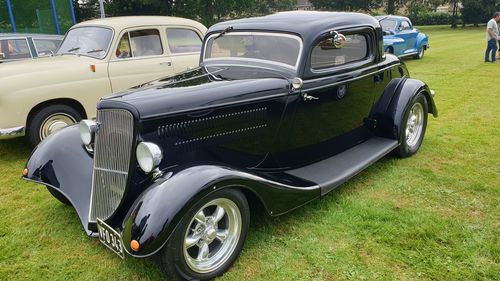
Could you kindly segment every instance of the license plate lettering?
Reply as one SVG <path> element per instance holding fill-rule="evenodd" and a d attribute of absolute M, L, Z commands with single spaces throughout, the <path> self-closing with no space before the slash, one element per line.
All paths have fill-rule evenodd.
<path fill-rule="evenodd" d="M 122 245 L 121 238 L 120 234 L 115 230 L 99 219 L 97 219 L 98 233 L 99 238 L 100 242 L 110 249 L 122 258 L 124 258 L 124 253 Z"/>

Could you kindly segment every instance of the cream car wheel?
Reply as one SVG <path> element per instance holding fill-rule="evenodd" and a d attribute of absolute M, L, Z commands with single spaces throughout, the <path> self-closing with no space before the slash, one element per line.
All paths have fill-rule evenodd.
<path fill-rule="evenodd" d="M 76 123 L 76 119 L 72 116 L 68 114 L 64 113 L 55 113 L 46 118 L 43 122 L 40 128 L 39 135 L 40 139 L 42 140 L 49 136 L 51 134 L 69 125 Z"/>
<path fill-rule="evenodd" d="M 63 104 L 54 104 L 52 105 L 48 105 L 30 113 L 30 118 L 28 122 L 27 132 L 29 140 L 33 147 L 37 145 L 41 141 L 57 131 L 69 125 L 79 122 L 83 117 L 79 111 L 69 105 Z"/>

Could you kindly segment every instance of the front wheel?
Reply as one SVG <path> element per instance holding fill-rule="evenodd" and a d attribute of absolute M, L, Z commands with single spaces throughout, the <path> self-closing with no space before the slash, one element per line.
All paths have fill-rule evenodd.
<path fill-rule="evenodd" d="M 67 105 L 61 104 L 54 104 L 40 109 L 32 116 L 28 129 L 28 138 L 33 147 L 51 134 L 60 129 L 69 125 L 79 122 L 83 117 L 77 110 Z"/>
<path fill-rule="evenodd" d="M 404 116 L 401 126 L 401 130 L 399 138 L 400 144 L 394 151 L 397 157 L 403 158 L 411 156 L 417 152 L 421 145 L 426 131 L 428 112 L 428 106 L 427 101 L 423 93 L 418 93 L 412 100 Z"/>
<path fill-rule="evenodd" d="M 161 269 L 168 275 L 177 280 L 182 279 L 209 280 L 226 272 L 236 259 L 241 251 L 248 231 L 250 216 L 248 203 L 243 193 L 234 189 L 224 189 L 211 194 L 193 206 L 180 222 L 167 244 L 158 254 Z"/>

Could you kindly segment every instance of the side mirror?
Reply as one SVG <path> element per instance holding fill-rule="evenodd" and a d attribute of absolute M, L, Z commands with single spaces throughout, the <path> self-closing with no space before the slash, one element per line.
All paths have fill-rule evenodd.
<path fill-rule="evenodd" d="M 342 34 L 339 33 L 335 31 L 331 31 L 329 36 L 323 40 L 319 43 L 319 46 L 323 49 L 339 49 L 345 46 L 346 41 L 346 37 Z"/>
<path fill-rule="evenodd" d="M 0 60 L 4 60 L 6 58 L 5 53 L 0 53 Z"/>

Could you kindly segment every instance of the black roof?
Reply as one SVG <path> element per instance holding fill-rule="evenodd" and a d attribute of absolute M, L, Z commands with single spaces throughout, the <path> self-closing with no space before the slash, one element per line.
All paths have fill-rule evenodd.
<path fill-rule="evenodd" d="M 208 34 L 212 32 L 220 31 L 230 26 L 235 30 L 263 30 L 280 31 L 290 33 L 295 33 L 299 35 L 304 39 L 313 35 L 317 35 L 317 32 L 324 30 L 335 29 L 357 26 L 367 26 L 375 28 L 380 27 L 379 22 L 373 17 L 367 14 L 346 12 L 331 12 L 309 11 L 293 11 L 291 12 L 282 12 L 266 16 L 241 19 L 228 21 L 216 24 L 209 28 Z"/>

